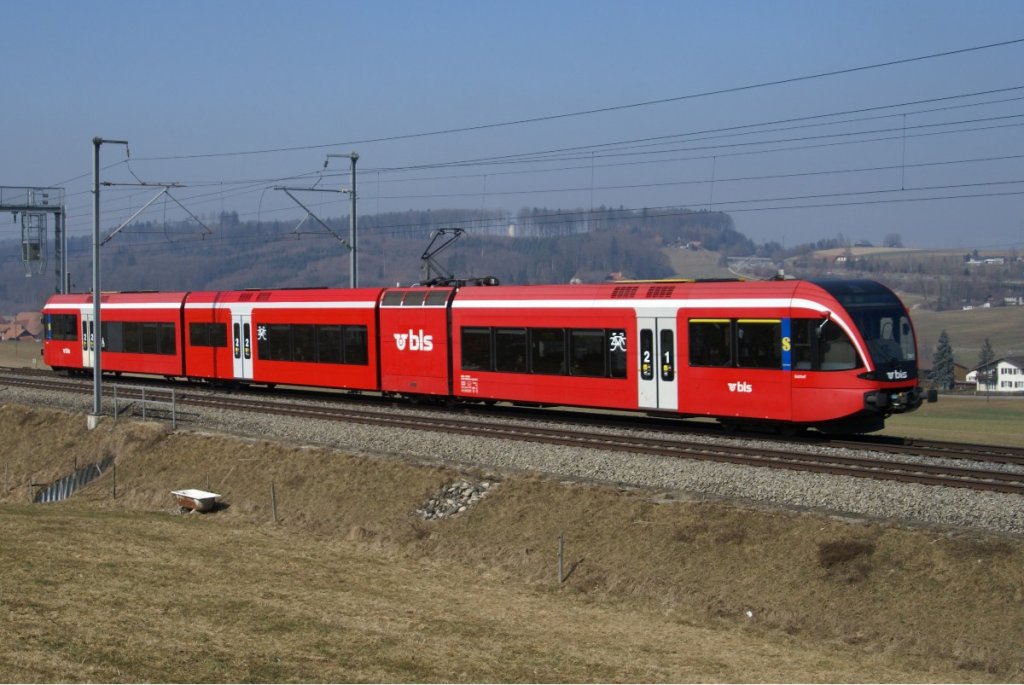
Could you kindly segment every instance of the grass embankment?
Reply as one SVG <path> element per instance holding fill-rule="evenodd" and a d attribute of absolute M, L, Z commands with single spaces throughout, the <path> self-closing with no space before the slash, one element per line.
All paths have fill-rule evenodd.
<path fill-rule="evenodd" d="M 973 533 L 945 533 L 719 503 L 681 500 L 667 494 L 567 484 L 526 476 L 508 476 L 478 505 L 454 519 L 426 524 L 410 513 L 457 473 L 447 468 L 168 430 L 155 424 L 106 422 L 87 432 L 84 417 L 4 405 L 0 410 L 5 445 L 0 516 L 0 681 L 1014 681 L 1024 675 L 1024 542 Z M 29 483 L 49 481 L 108 453 L 117 456 L 117 499 L 110 473 L 61 505 L 28 505 Z M 231 505 L 217 514 L 173 516 L 170 489 L 208 486 Z M 562 587 L 556 583 L 556 537 L 564 530 L 570 576 Z M 273 523 L 270 484 L 275 484 L 280 522 Z"/>

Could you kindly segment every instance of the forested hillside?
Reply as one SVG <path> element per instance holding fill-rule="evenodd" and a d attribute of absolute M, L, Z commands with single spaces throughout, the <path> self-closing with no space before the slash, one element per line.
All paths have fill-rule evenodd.
<path fill-rule="evenodd" d="M 495 276 L 503 283 L 563 283 L 575 278 L 589 282 L 605 280 L 613 272 L 628 278 L 659 278 L 674 275 L 661 247 L 699 242 L 704 248 L 728 254 L 751 254 L 756 246 L 735 229 L 728 214 L 683 210 L 638 211 L 603 209 L 587 212 L 530 208 L 513 217 L 469 210 L 411 212 L 362 216 L 359 222 L 359 284 L 365 286 L 407 284 L 423 279 L 421 257 L 434 231 L 441 228 L 465 228 L 463 237 L 438 256 L 438 261 L 457 277 Z M 231 212 L 207 223 L 213 233 L 205 234 L 198 225 L 140 223 L 128 227 L 101 248 L 102 290 L 187 290 L 266 287 L 347 286 L 349 281 L 349 252 L 339 238 L 348 238 L 348 217 L 326 221 L 333 234 L 309 220 L 298 233 L 293 222 L 242 222 Z M 20 244 L 11 240 L 0 244 L 0 313 L 38 309 L 57 285 L 52 256 L 44 274 L 26 278 L 20 261 Z M 73 292 L 91 288 L 91 237 L 83 236 L 70 239 L 68 249 Z"/>

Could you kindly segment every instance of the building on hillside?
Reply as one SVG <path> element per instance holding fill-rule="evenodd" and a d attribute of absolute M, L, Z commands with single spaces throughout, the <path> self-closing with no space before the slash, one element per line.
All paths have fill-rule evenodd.
<path fill-rule="evenodd" d="M 11 340 L 37 340 L 41 338 L 43 331 L 42 318 L 40 312 L 21 312 L 14 317 L 13 321 L 8 321 L 0 318 L 0 341 Z"/>
<path fill-rule="evenodd" d="M 997 359 L 987 365 L 976 368 L 967 374 L 966 380 L 974 384 L 977 391 L 1015 393 L 1024 393 L 1024 356 L 1014 356 Z"/>
<path fill-rule="evenodd" d="M 974 381 L 968 382 L 969 369 L 964 365 L 954 362 L 954 389 L 959 390 L 973 390 Z M 926 363 L 930 364 L 930 361 L 921 360 L 919 364 L 919 373 L 922 380 L 928 384 L 932 384 L 932 368 L 929 366 L 925 366 Z"/>

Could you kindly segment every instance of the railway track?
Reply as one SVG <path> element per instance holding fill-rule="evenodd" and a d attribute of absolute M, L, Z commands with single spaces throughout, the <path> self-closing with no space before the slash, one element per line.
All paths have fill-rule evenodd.
<path fill-rule="evenodd" d="M 848 447 L 852 449 L 867 449 L 894 454 L 908 454 L 940 458 L 1018 465 L 1024 465 L 1024 448 L 1005 446 L 999 446 L 902 438 L 891 438 L 883 436 L 864 436 L 856 440 L 842 439 L 830 439 L 827 444 L 837 447 Z"/>
<path fill-rule="evenodd" d="M 438 432 L 484 438 L 530 442 L 781 469 L 1024 495 L 1024 450 L 1015 448 L 868 437 L 854 440 L 833 440 L 775 441 L 778 447 L 744 446 L 737 440 L 712 444 L 679 430 L 662 437 L 643 436 L 635 426 L 607 431 L 589 421 L 584 429 L 576 421 L 572 429 L 540 427 L 529 421 L 514 421 L 494 416 L 463 418 L 446 409 L 427 413 L 381 411 L 381 407 L 367 408 L 330 403 L 242 397 L 237 393 L 214 393 L 206 389 L 176 385 L 177 402 L 186 407 L 261 413 L 305 419 L 358 423 L 390 428 Z M 0 372 L 0 384 L 41 390 L 91 393 L 91 382 L 59 378 L 44 372 L 18 372 Z M 826 454 L 824 447 L 863 451 L 868 449 L 874 454 L 858 455 Z M 119 398 L 130 399 L 137 391 L 128 387 L 119 387 Z M 989 464 L 1018 465 L 1021 469 L 990 468 Z M 938 463 L 937 456 L 944 460 L 960 460 L 965 464 Z M 118 383 L 114 378 L 104 383 Z M 550 423 L 550 415 L 542 415 Z"/>

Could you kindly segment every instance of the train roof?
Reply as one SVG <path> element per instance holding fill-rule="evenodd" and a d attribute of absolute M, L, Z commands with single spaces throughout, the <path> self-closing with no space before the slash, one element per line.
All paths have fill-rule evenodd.
<path fill-rule="evenodd" d="M 899 299 L 889 288 L 875 281 L 864 279 L 823 279 L 807 280 L 792 279 L 788 280 L 748 281 L 737 280 L 620 282 L 592 284 L 474 286 L 458 288 L 455 303 L 548 300 L 571 301 L 633 300 L 784 299 L 806 296 L 820 302 L 824 298 L 833 299 L 844 307 L 900 305 Z M 377 303 L 385 292 L 435 289 L 423 285 L 391 288 L 315 288 L 153 292 L 103 292 L 101 303 L 119 304 L 208 305 L 235 303 Z M 51 295 L 43 311 L 63 306 L 80 307 L 93 303 L 91 293 Z"/>
<path fill-rule="evenodd" d="M 903 306 L 901 302 L 892 290 L 877 281 L 866 279 L 814 279 L 809 282 L 821 287 L 845 307 Z"/>
<path fill-rule="evenodd" d="M 683 299 L 717 297 L 733 299 L 738 297 L 767 298 L 792 297 L 802 285 L 806 287 L 807 281 L 793 280 L 774 281 L 745 281 L 667 282 L 663 281 L 566 285 L 544 285 L 473 287 L 460 289 L 456 299 L 463 302 L 478 300 L 539 300 L 556 299 L 561 300 L 666 299 Z"/>
<path fill-rule="evenodd" d="M 301 303 L 340 302 L 375 302 L 383 289 L 379 288 L 306 288 L 284 289 L 260 289 L 192 292 L 188 294 L 188 304 L 255 303 L 267 302 L 272 303 L 288 302 Z"/>
<path fill-rule="evenodd" d="M 182 303 L 188 293 L 175 291 L 171 292 L 136 291 L 134 292 L 101 292 L 100 304 L 167 304 Z M 56 294 L 51 296 L 44 307 L 44 311 L 48 308 L 67 306 L 79 307 L 83 305 L 89 305 L 93 303 L 92 293 L 73 293 L 71 294 Z"/>

